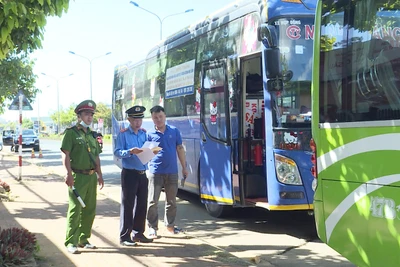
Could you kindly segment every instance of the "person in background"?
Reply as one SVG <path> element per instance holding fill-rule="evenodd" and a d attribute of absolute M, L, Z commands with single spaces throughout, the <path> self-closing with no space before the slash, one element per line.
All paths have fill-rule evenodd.
<path fill-rule="evenodd" d="M 103 146 L 103 136 L 99 128 L 97 131 L 96 138 L 102 150 Z"/>
<path fill-rule="evenodd" d="M 180 131 L 175 127 L 166 124 L 166 115 L 163 107 L 156 105 L 150 110 L 153 121 L 155 125 L 153 131 L 148 131 L 148 141 L 160 142 L 158 146 L 163 149 L 149 162 L 149 172 L 148 176 L 149 182 L 149 197 L 148 195 L 149 206 L 147 214 L 147 221 L 149 229 L 149 238 L 157 238 L 158 222 L 158 202 L 162 188 L 164 187 L 166 196 L 165 207 L 165 215 L 164 222 L 170 234 L 177 234 L 182 231 L 175 224 L 175 220 L 177 211 L 176 202 L 176 197 L 178 189 L 178 173 L 177 154 L 181 165 L 183 178 L 186 178 L 188 174 L 186 167 L 186 158 Z"/>
<path fill-rule="evenodd" d="M 148 186 L 148 180 L 146 174 L 147 164 L 143 164 L 137 156 L 138 153 L 142 152 L 141 148 L 146 141 L 147 137 L 146 133 L 141 129 L 142 119 L 144 116 L 145 107 L 141 106 L 134 106 L 126 111 L 127 119 L 129 122 L 129 127 L 120 132 L 117 137 L 114 153 L 115 156 L 122 159 L 121 184 L 120 230 L 120 244 L 124 246 L 135 246 L 137 242 L 149 243 L 154 241 L 144 236 L 147 208 Z"/>
<path fill-rule="evenodd" d="M 75 109 L 75 113 L 77 114 L 78 122 L 75 126 L 66 129 L 61 146 L 63 164 L 67 172 L 65 182 L 69 188 L 69 206 L 67 216 L 67 227 L 65 245 L 69 253 L 78 254 L 78 246 L 87 249 L 96 249 L 96 246 L 90 243 L 89 240 L 96 212 L 97 188 L 97 182 L 102 190 L 104 183 L 101 168 L 99 155 L 102 151 L 98 143 L 89 127 L 91 125 L 96 108 L 95 102 L 91 100 L 87 100 L 80 103 Z M 74 194 L 72 187 L 76 188 L 86 206 L 84 209 Z"/>

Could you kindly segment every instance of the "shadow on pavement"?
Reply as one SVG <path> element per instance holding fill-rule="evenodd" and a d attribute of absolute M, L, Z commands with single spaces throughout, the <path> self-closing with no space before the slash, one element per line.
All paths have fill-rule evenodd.
<path fill-rule="evenodd" d="M 271 264 L 276 264 L 283 267 L 290 266 L 331 266 L 335 267 L 337 266 L 344 267 L 348 267 L 355 266 L 347 261 L 343 261 L 335 257 L 328 255 L 324 255 L 322 258 L 321 255 L 316 253 L 312 250 L 308 249 L 298 248 L 296 251 L 296 255 L 290 254 L 290 256 L 284 254 L 280 255 L 275 255 L 269 256 L 263 255 L 262 257 L 268 260 Z"/>
<path fill-rule="evenodd" d="M 302 245 L 308 243 L 320 243 L 316 234 L 314 218 L 302 212 L 270 212 L 264 209 L 255 208 L 237 209 L 232 216 L 223 219 L 213 218 L 206 211 L 198 196 L 185 192 L 179 192 L 177 224 L 187 231 L 187 238 L 174 238 L 164 237 L 149 244 L 141 244 L 133 248 L 119 247 L 118 240 L 119 202 L 106 197 L 99 197 L 95 222 L 99 226 L 93 229 L 93 236 L 101 240 L 104 245 L 93 251 L 82 250 L 82 254 L 102 255 L 102 257 L 111 257 L 121 254 L 129 257 L 132 262 L 144 263 L 148 266 L 159 266 L 161 258 L 166 265 L 183 266 L 251 266 L 249 262 L 235 256 L 230 253 L 240 253 L 246 251 L 255 251 L 264 259 L 281 267 L 288 266 L 294 266 L 298 263 L 304 263 L 308 266 L 330 266 L 334 264 L 338 266 L 353 266 L 333 256 L 322 257 L 307 247 Z M 64 219 L 68 204 L 51 201 L 49 197 L 42 197 L 39 190 L 33 189 L 22 182 L 22 186 L 39 199 L 41 203 L 46 203 L 47 207 L 43 208 L 35 208 L 35 203 L 30 202 L 18 209 L 12 217 L 12 223 L 17 223 L 17 219 L 48 220 Z M 246 242 L 238 241 L 237 233 L 242 230 L 265 234 L 265 239 L 272 235 L 287 235 L 302 239 L 304 243 L 293 246 L 289 246 L 278 242 L 265 245 L 259 240 L 249 240 L 249 236 L 240 237 Z M 50 261 L 60 256 L 68 264 L 72 262 L 53 244 L 44 236 L 37 236 L 41 246 L 46 246 L 46 257 Z M 49 184 L 62 182 L 61 177 L 56 175 L 45 175 L 35 174 L 25 178 L 26 182 L 36 182 Z M 230 236 L 236 238 L 234 242 L 216 247 L 208 244 L 206 240 L 222 238 L 229 238 Z M 0 170 L 4 170 L 15 179 L 16 178 L 9 169 L 14 168 L 16 161 L 9 161 L 2 158 Z M 4 206 L 0 201 L 0 226 L 4 224 L 3 216 L 7 216 Z M 159 206 L 159 217 L 162 221 L 165 202 L 160 199 Z M 60 165 L 59 154 L 47 155 L 57 161 L 57 166 Z M 48 246 L 52 246 L 56 250 L 53 255 L 48 253 Z M 119 185 L 119 178 L 112 184 Z M 109 173 L 118 177 L 119 173 Z M 28 166 L 33 165 L 24 161 Z M 59 229 L 64 233 L 65 229 Z"/>
<path fill-rule="evenodd" d="M 243 242 L 233 242 L 228 245 L 218 247 L 232 253 L 239 253 L 247 251 L 255 251 L 261 257 L 278 266 L 293 266 L 298 265 L 301 261 L 301 266 L 330 266 L 334 264 L 337 266 L 355 266 L 338 257 L 329 256 L 318 254 L 309 249 L 304 245 L 309 243 L 317 245 L 322 243 L 318 237 L 316 231 L 314 217 L 304 212 L 293 212 L 287 211 L 283 212 L 271 211 L 260 208 L 241 208 L 235 209 L 233 214 L 226 218 L 214 218 L 209 215 L 200 200 L 198 196 L 187 192 L 179 191 L 178 195 L 181 201 L 178 201 L 178 216 L 181 218 L 177 221 L 184 227 L 188 234 L 196 238 L 208 240 L 210 239 L 227 238 L 231 235 L 237 241 L 237 232 L 245 230 L 265 234 L 265 238 L 271 238 L 271 235 L 287 235 L 304 240 L 297 245 L 290 246 L 283 244 L 277 240 L 276 245 L 269 245 L 274 243 L 270 241 L 268 245 L 260 245 L 262 240 L 249 240 L 250 235 L 242 238 Z M 190 219 L 186 219 L 183 214 L 188 214 L 188 208 L 193 209 L 190 212 Z M 185 201 L 189 201 L 191 205 L 189 208 Z M 289 253 L 293 250 L 297 251 L 294 253 Z M 163 203 L 159 206 L 163 208 Z"/>
<path fill-rule="evenodd" d="M 46 255 L 43 254 L 43 250 L 39 250 L 36 256 L 36 260 L 37 266 L 41 267 L 54 266 L 60 266 L 56 263 L 63 262 L 65 265 L 62 266 L 74 266 L 74 264 L 58 249 L 56 245 L 49 240 L 46 236 L 41 233 L 37 233 L 28 229 L 31 232 L 35 235 L 40 248 L 46 248 Z M 4 229 L 13 227 L 24 228 L 18 223 L 17 219 L 21 218 L 21 214 L 15 215 L 11 215 L 9 210 L 5 207 L 3 202 L 0 200 L 0 217 L 1 219 L 0 224 L 0 228 Z M 38 212 L 33 210 L 27 209 L 23 212 L 29 211 L 28 214 L 24 214 L 24 218 L 30 218 L 29 216 Z M 44 219 L 48 216 L 37 216 L 36 214 L 36 218 Z M 47 253 L 52 253 L 53 257 L 47 257 Z M 54 255 L 57 255 L 57 260 L 54 262 Z M 46 218 L 51 219 L 53 218 Z"/>
<path fill-rule="evenodd" d="M 178 196 L 181 200 L 185 200 L 196 206 L 201 212 L 196 212 L 189 222 L 186 222 L 197 230 L 206 230 L 210 226 L 204 223 L 203 219 L 207 216 L 209 220 L 216 222 L 223 222 L 224 227 L 231 226 L 229 227 L 244 229 L 261 233 L 284 234 L 290 235 L 294 237 L 309 240 L 318 239 L 315 226 L 314 217 L 309 215 L 305 212 L 295 212 L 287 211 L 283 212 L 277 211 L 270 211 L 260 208 L 238 208 L 229 216 L 225 218 L 214 218 L 209 215 L 200 200 L 199 196 L 186 192 L 179 191 Z M 213 235 L 213 233 L 208 233 L 208 235 Z"/>

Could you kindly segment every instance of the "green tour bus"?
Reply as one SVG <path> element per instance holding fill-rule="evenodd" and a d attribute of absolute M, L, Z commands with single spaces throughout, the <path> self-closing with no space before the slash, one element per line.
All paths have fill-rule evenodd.
<path fill-rule="evenodd" d="M 350 1 L 320 0 L 317 5 L 315 21 L 314 64 L 312 87 L 312 132 L 313 138 L 311 142 L 313 166 L 311 170 L 315 178 L 313 184 L 315 217 L 318 234 L 321 240 L 337 251 L 357 266 L 400 266 L 400 48 L 400 1 L 384 0 L 356 0 Z"/>

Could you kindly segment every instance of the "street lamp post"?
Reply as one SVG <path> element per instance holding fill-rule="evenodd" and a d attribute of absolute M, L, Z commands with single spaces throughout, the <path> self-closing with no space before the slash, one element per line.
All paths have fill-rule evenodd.
<path fill-rule="evenodd" d="M 92 61 L 95 59 L 111 54 L 111 52 L 108 52 L 105 54 L 91 58 L 91 59 L 82 55 L 80 55 L 72 51 L 69 51 L 69 53 L 83 58 L 89 61 L 90 67 L 90 100 L 93 100 L 92 93 Z"/>
<path fill-rule="evenodd" d="M 156 16 L 160 23 L 160 40 L 162 40 L 163 32 L 163 21 L 167 18 L 169 17 L 178 15 L 194 11 L 194 9 L 189 9 L 182 12 L 180 12 L 168 15 L 161 19 L 158 15 L 140 6 L 136 2 L 132 1 L 130 1 L 130 4 L 134 5 L 134 6 L 139 8 L 155 16 Z"/>
<path fill-rule="evenodd" d="M 37 109 L 38 113 L 37 117 L 38 125 L 38 136 L 40 133 L 41 129 L 40 118 L 40 114 L 39 110 L 40 110 L 39 96 L 38 95 L 37 101 L 38 107 L 38 111 Z M 49 88 L 51 86 L 49 85 L 45 88 Z"/>
<path fill-rule="evenodd" d="M 59 77 L 57 77 L 51 76 L 45 73 L 40 73 L 43 75 L 51 78 L 55 80 L 57 85 L 57 108 L 58 118 L 57 125 L 57 129 L 58 135 L 60 132 L 60 112 L 59 95 L 59 80 L 73 75 L 73 73 L 70 74 L 65 76 Z"/>

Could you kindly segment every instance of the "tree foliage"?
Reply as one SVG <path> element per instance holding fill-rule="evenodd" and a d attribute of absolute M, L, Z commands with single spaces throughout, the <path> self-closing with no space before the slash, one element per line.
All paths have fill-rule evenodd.
<path fill-rule="evenodd" d="M 24 93 L 28 100 L 28 101 L 32 101 L 36 95 L 38 90 L 35 86 L 37 76 L 33 74 L 34 61 L 30 60 L 25 54 L 18 55 L 14 54 L 0 61 L 0 114 L 4 113 L 5 106 L 6 102 L 4 101 L 8 100 L 12 101 L 20 90 Z"/>
<path fill-rule="evenodd" d="M 111 127 L 111 108 L 110 108 L 104 103 L 98 103 L 96 108 L 96 112 L 94 116 L 94 123 L 98 123 L 98 119 L 103 119 L 103 128 Z"/>
<path fill-rule="evenodd" d="M 55 124 L 58 124 L 58 118 L 60 117 L 60 124 L 61 128 L 68 127 L 76 123 L 77 119 L 77 117 L 74 111 L 76 104 L 72 103 L 68 108 L 64 109 L 60 109 L 60 115 L 59 117 L 57 111 L 50 115 L 50 116 L 52 120 Z M 98 119 L 103 118 L 104 122 L 103 128 L 111 127 L 111 108 L 110 108 L 104 103 L 98 103 L 96 108 L 96 112 L 94 116 L 93 123 L 98 123 Z"/>
<path fill-rule="evenodd" d="M 15 50 L 18 54 L 21 52 L 31 52 L 41 47 L 41 40 L 43 40 L 43 34 L 47 16 L 60 16 L 68 10 L 69 0 L 0 0 L 0 59 L 6 58 L 9 52 Z"/>
<path fill-rule="evenodd" d="M 22 120 L 22 128 L 25 129 L 33 129 L 33 121 L 29 119 L 26 118 Z"/>
<path fill-rule="evenodd" d="M 7 129 L 16 130 L 18 125 L 19 128 L 19 123 L 16 121 L 12 121 L 0 126 L 0 129 Z M 22 128 L 25 129 L 33 129 L 33 126 L 34 124 L 32 120 L 27 118 L 23 118 L 22 123 Z"/>
<path fill-rule="evenodd" d="M 41 42 L 43 39 L 43 34 L 47 16 L 60 16 L 68 10 L 69 0 L 0 0 L 0 114 L 4 113 L 6 100 L 13 100 L 19 90 L 23 92 L 29 101 L 32 101 L 38 91 L 34 86 L 37 77 L 33 73 L 34 61 L 29 60 L 27 55 L 36 49 L 41 48 Z"/>
<path fill-rule="evenodd" d="M 66 110 L 60 109 L 60 113 L 59 115 L 58 111 L 50 115 L 50 117 L 54 123 L 58 125 L 58 121 L 60 117 L 60 124 L 61 128 L 68 127 L 72 125 L 73 123 L 77 121 L 77 118 L 75 113 L 74 110 L 76 106 L 75 104 L 71 104 Z"/>

